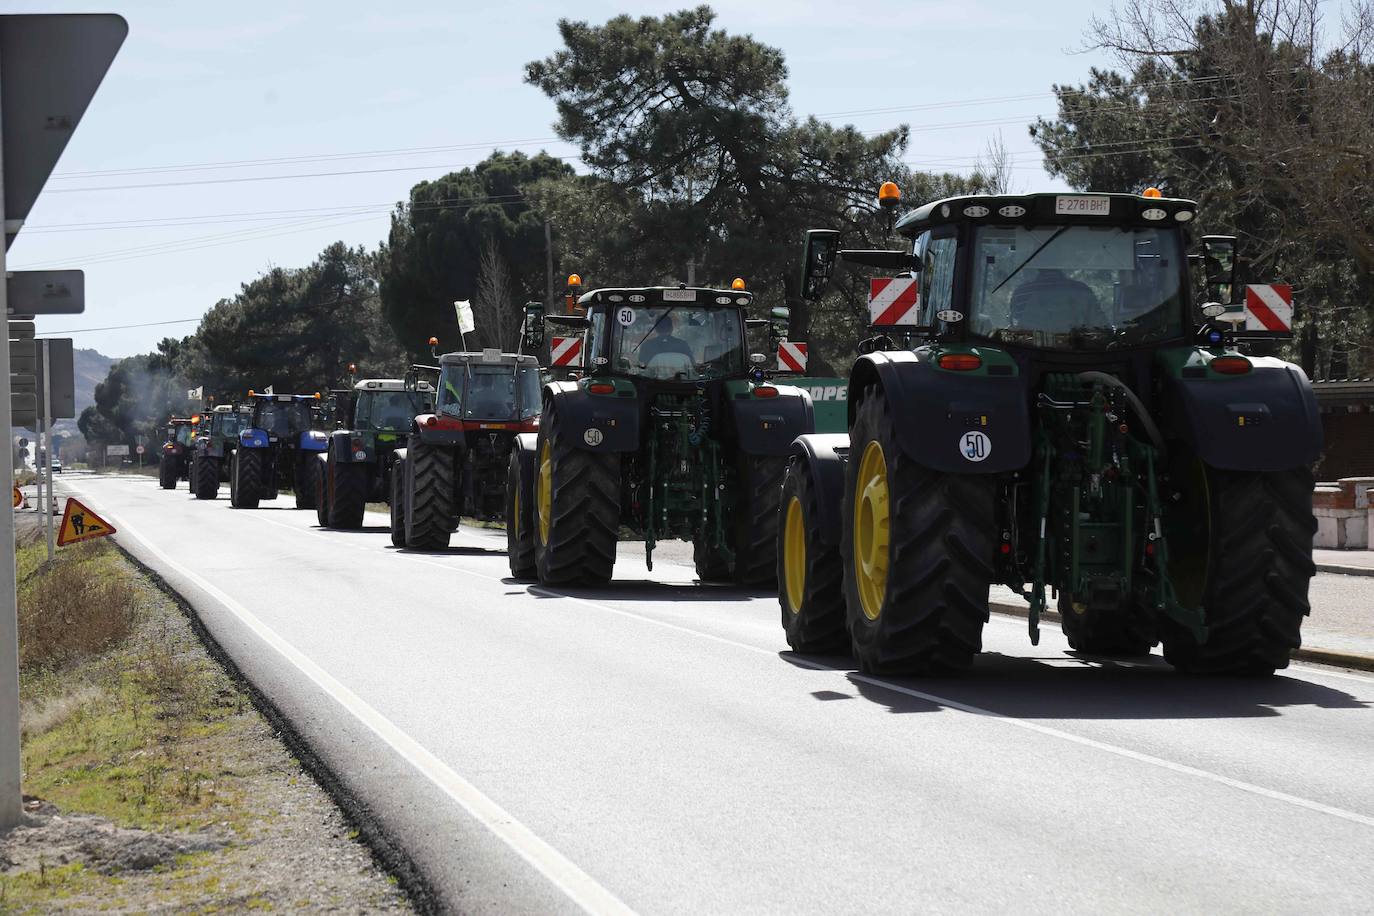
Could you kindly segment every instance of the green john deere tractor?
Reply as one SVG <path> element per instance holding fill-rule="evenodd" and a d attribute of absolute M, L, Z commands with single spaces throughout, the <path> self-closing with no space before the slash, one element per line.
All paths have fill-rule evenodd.
<path fill-rule="evenodd" d="M 216 499 L 221 482 L 229 481 L 230 455 L 237 444 L 239 432 L 245 428 L 251 416 L 247 409 L 226 405 L 217 405 L 211 411 L 201 414 L 196 427 L 190 471 L 190 489 L 197 499 Z"/>
<path fill-rule="evenodd" d="M 838 251 L 835 231 L 809 232 L 801 284 L 808 299 L 819 296 L 837 260 L 903 273 L 873 283 L 874 333 L 849 373 L 849 434 L 804 436 L 796 443 L 783 490 L 783 539 L 778 554 L 782 620 L 789 644 L 798 651 L 852 650 L 864 671 L 934 675 L 966 669 L 980 650 L 991 584 L 1010 586 L 1028 601 L 1031 642 L 1051 592 L 1071 648 L 1095 655 L 1136 656 L 1162 641 L 1165 658 L 1180 671 L 1265 675 L 1285 666 L 1299 639 L 1313 565 L 1312 465 L 1321 448 L 1321 428 L 1310 383 L 1299 367 L 1265 355 L 1277 331 L 1258 331 L 1236 283 L 1235 238 L 1189 236 L 1197 205 L 1150 190 L 1143 194 L 1044 194 L 959 197 L 930 203 L 902 216 L 894 228 L 910 242 L 902 251 Z M 885 186 L 882 204 L 895 211 L 896 186 Z"/>
<path fill-rule="evenodd" d="M 790 442 L 813 429 L 811 401 L 801 390 L 772 384 L 762 368 L 763 354 L 750 355 L 746 345 L 747 310 L 754 299 L 738 279 L 731 289 L 679 288 L 600 289 L 585 294 L 577 301 L 583 314 L 557 316 L 557 320 L 576 327 L 588 357 L 582 377 L 551 383 L 544 389 L 544 410 L 538 435 L 521 435 L 511 459 L 507 531 L 511 574 L 551 584 L 600 584 L 611 579 L 619 533 L 623 528 L 644 539 L 651 569 L 655 542 L 671 538 L 692 541 L 699 578 L 756 586 L 772 584 L 780 482 Z"/>
<path fill-rule="evenodd" d="M 354 529 L 362 526 L 367 501 L 383 502 L 391 500 L 391 477 L 398 449 L 404 445 L 417 417 L 434 410 L 434 387 L 423 379 L 410 384 L 401 379 L 364 379 L 356 382 L 350 390 L 333 399 L 335 421 L 340 426 L 329 434 L 329 447 L 325 453 L 318 455 L 319 469 L 316 475 L 316 507 L 319 524 L 323 527 Z"/>

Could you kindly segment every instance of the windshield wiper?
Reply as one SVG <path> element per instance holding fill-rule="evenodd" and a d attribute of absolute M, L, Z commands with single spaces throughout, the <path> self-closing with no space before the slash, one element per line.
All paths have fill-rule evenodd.
<path fill-rule="evenodd" d="M 651 333 L 661 324 L 663 320 L 677 308 L 677 306 L 672 306 L 667 309 L 655 322 L 643 336 L 639 339 L 634 348 L 636 353 Z"/>
<path fill-rule="evenodd" d="M 1000 283 L 988 294 L 990 296 L 994 294 L 1009 282 L 1014 277 L 1051 243 L 1071 227 L 1067 224 L 1057 230 L 1039 246 Z"/>

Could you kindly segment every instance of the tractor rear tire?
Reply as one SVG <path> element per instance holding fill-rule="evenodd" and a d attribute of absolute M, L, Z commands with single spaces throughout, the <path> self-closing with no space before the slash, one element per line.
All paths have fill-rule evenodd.
<path fill-rule="evenodd" d="M 1061 618 L 1061 630 L 1073 650 L 1084 654 L 1114 658 L 1132 658 L 1146 656 L 1157 642 L 1153 615 L 1149 608 L 1142 606 L 1131 596 L 1124 598 L 1120 607 L 1089 607 L 1081 613 L 1074 610 L 1070 595 L 1060 592 L 1058 608 Z"/>
<path fill-rule="evenodd" d="M 320 466 L 315 476 L 315 508 L 318 526 L 322 528 L 330 528 L 328 480 L 330 470 L 327 455 L 323 454 L 309 459 L 319 463 Z"/>
<path fill-rule="evenodd" d="M 261 450 L 255 449 L 240 448 L 235 451 L 231 471 L 231 507 L 238 509 L 257 509 L 263 488 L 264 455 Z"/>
<path fill-rule="evenodd" d="M 296 461 L 293 485 L 296 509 L 314 509 L 316 505 L 316 483 L 320 470 L 320 466 L 315 453 L 305 453 Z"/>
<path fill-rule="evenodd" d="M 536 454 L 535 559 L 540 582 L 551 585 L 602 585 L 612 578 L 620 518 L 621 464 L 619 453 L 596 453 L 575 447 L 569 439 L 581 431 L 562 431 L 560 417 L 552 410 L 541 423 Z"/>
<path fill-rule="evenodd" d="M 839 545 L 824 542 L 817 487 L 805 458 L 793 457 L 788 465 L 782 487 L 776 562 L 776 574 L 783 626 L 789 646 L 796 652 L 818 654 L 842 653 L 849 648 L 843 588 L 843 566 Z"/>
<path fill-rule="evenodd" d="M 398 458 L 391 467 L 389 515 L 390 519 L 390 539 L 393 546 L 399 548 L 405 548 L 405 486 L 406 462 Z"/>
<path fill-rule="evenodd" d="M 1308 589 L 1315 570 L 1312 557 L 1313 538 L 1317 525 L 1312 511 L 1313 475 L 1306 467 L 1280 472 L 1235 472 L 1202 466 L 1203 488 L 1184 494 L 1205 502 L 1207 509 L 1204 537 L 1206 546 L 1201 605 L 1206 611 L 1207 639 L 1200 644 L 1192 634 L 1167 617 L 1163 622 L 1165 659 L 1178 670 L 1191 674 L 1265 676 L 1288 666 L 1291 652 L 1301 645 L 1301 623 L 1310 612 Z M 1181 558 L 1170 557 L 1176 567 Z"/>
<path fill-rule="evenodd" d="M 413 438 L 407 448 L 406 469 L 405 533 L 406 546 L 412 549 L 427 550 L 441 550 L 448 548 L 453 520 L 456 515 L 454 503 L 455 495 L 453 448 L 426 445 Z"/>
<path fill-rule="evenodd" d="M 220 459 L 210 456 L 196 456 L 194 460 L 194 470 L 193 477 L 195 498 L 202 500 L 208 500 L 217 498 L 220 481 Z"/>
<path fill-rule="evenodd" d="M 534 508 L 524 496 L 524 489 L 520 471 L 520 454 L 518 449 L 511 449 L 508 467 L 505 510 L 508 558 L 511 576 L 519 581 L 537 579 L 533 525 Z"/>
<path fill-rule="evenodd" d="M 925 676 L 955 674 L 968 668 L 981 648 L 981 630 L 989 615 L 988 600 L 997 543 L 995 476 L 940 473 L 921 466 L 903 451 L 896 437 L 896 421 L 882 389 L 875 384 L 864 393 L 851 433 L 851 451 L 847 469 L 841 543 L 848 628 L 854 655 L 863 672 Z"/>
<path fill-rule="evenodd" d="M 159 469 L 159 481 L 161 488 L 169 490 L 175 489 L 177 482 L 177 476 L 175 464 L 175 459 L 164 452 L 160 458 Z"/>
<path fill-rule="evenodd" d="M 342 529 L 358 529 L 362 527 L 365 515 L 369 480 L 369 466 L 365 464 L 334 462 L 332 475 L 328 481 L 328 518 L 330 527 Z"/>
<path fill-rule="evenodd" d="M 759 588 L 776 586 L 779 515 L 783 480 L 787 465 L 786 456 L 743 455 L 740 460 L 739 495 L 735 511 L 734 567 L 733 578 L 739 586 Z"/>

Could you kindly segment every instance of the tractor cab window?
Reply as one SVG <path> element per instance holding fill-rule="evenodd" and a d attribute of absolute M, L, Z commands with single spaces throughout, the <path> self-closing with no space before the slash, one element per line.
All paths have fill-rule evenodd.
<path fill-rule="evenodd" d="M 509 419 L 515 416 L 519 397 L 515 367 L 510 365 L 485 365 L 478 363 L 468 363 L 463 365 L 445 366 L 441 375 L 437 410 L 447 415 L 463 419 Z"/>
<path fill-rule="evenodd" d="M 290 401 L 265 401 L 260 403 L 257 409 L 256 426 L 269 434 L 281 437 L 294 435 L 310 429 L 312 425 L 310 406 L 306 402 L 294 400 Z"/>
<path fill-rule="evenodd" d="M 746 367 L 745 340 L 740 312 L 733 308 L 718 309 L 666 304 L 622 307 L 613 310 L 612 365 L 618 372 L 657 379 L 687 381 L 717 378 L 743 373 Z"/>
<path fill-rule="evenodd" d="M 365 392 L 360 395 L 355 412 L 355 424 L 358 429 L 389 430 L 410 429 L 414 416 L 431 411 L 432 400 L 426 393 L 418 391 L 391 390 Z"/>
<path fill-rule="evenodd" d="M 232 437 L 237 437 L 238 433 L 249 426 L 249 417 L 242 413 L 223 413 L 216 415 L 213 431 L 221 435 Z"/>
<path fill-rule="evenodd" d="M 542 406 L 542 381 L 539 368 L 535 366 L 527 366 L 518 368 L 519 408 L 519 416 L 523 421 L 539 414 Z"/>
<path fill-rule="evenodd" d="M 921 285 L 920 295 L 925 324 L 933 326 L 937 312 L 952 308 L 953 288 L 958 242 L 957 236 L 951 233 L 942 237 L 928 238 L 921 254 L 922 271 L 920 275 Z"/>
<path fill-rule="evenodd" d="M 977 227 L 974 244 L 969 318 L 971 333 L 997 341 L 1054 349 L 1102 349 L 1140 344 L 1182 335 L 1185 312 L 1181 288 L 1184 264 L 1177 231 L 1165 228 L 1137 228 L 1070 224 L 1033 227 L 992 225 Z"/>
<path fill-rule="evenodd" d="M 188 424 L 176 426 L 175 441 L 181 445 L 188 445 L 191 441 L 193 437 L 193 427 Z"/>

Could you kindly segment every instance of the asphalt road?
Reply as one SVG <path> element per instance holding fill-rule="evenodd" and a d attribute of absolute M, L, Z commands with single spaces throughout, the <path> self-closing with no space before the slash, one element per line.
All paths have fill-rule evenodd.
<path fill-rule="evenodd" d="M 1209 680 L 1177 676 L 1157 660 L 1121 665 L 1072 657 L 1053 626 L 1031 647 L 1021 621 L 994 615 L 984 632 L 986 653 L 966 678 L 917 681 L 860 676 L 841 658 L 798 658 L 785 651 L 773 595 L 694 585 L 682 552 L 668 550 L 649 574 L 635 545 L 625 545 L 611 588 L 564 593 L 510 582 L 498 533 L 464 530 L 442 554 L 395 551 L 380 524 L 360 532 L 320 532 L 312 514 L 282 507 L 243 512 L 158 489 L 153 479 L 68 476 L 62 483 L 120 527 L 120 543 L 159 572 L 194 605 L 218 641 L 418 865 L 444 903 L 465 911 L 820 912 L 878 911 L 1105 912 L 1362 911 L 1374 897 L 1374 677 L 1297 664 L 1273 680 Z"/>

